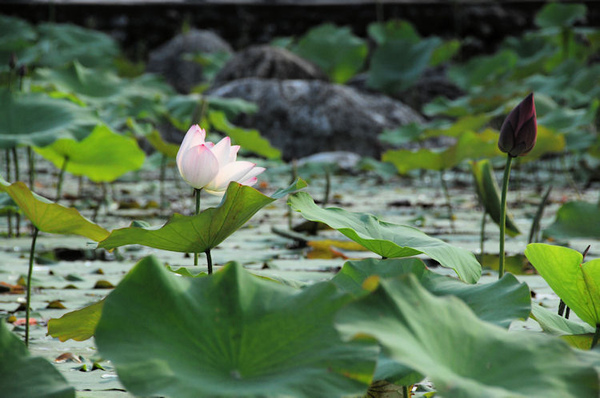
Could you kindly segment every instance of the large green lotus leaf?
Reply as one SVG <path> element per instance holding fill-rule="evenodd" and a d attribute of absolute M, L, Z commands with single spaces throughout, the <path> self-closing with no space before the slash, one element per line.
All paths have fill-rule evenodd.
<path fill-rule="evenodd" d="M 451 60 L 459 51 L 461 47 L 461 42 L 457 39 L 453 39 L 444 42 L 435 49 L 432 54 L 429 63 L 429 65 L 433 67 L 438 66 Z"/>
<path fill-rule="evenodd" d="M 248 273 L 238 263 L 231 263 L 209 278 L 185 278 L 172 274 L 153 257 L 141 260 L 106 299 L 95 337 L 100 354 L 115 365 L 121 382 L 132 394 L 144 396 L 167 396 L 180 398 L 213 397 L 336 397 L 357 396 L 365 393 L 372 377 L 378 352 L 377 346 L 368 340 L 344 344 L 333 327 L 333 317 L 340 307 L 352 300 L 349 295 L 340 293 L 331 283 L 321 283 L 300 290 L 263 280 Z"/>
<path fill-rule="evenodd" d="M 368 35 L 379 45 L 381 45 L 387 41 L 402 39 L 406 40 L 414 44 L 418 43 L 421 37 L 414 27 L 410 22 L 402 20 L 390 20 L 386 22 L 375 22 L 368 25 Z"/>
<path fill-rule="evenodd" d="M 65 100 L 55 99 L 39 94 L 13 94 L 5 90 L 0 90 L 0 142 L 0 148 L 12 148 L 18 145 L 39 146 L 46 146 L 61 138 L 70 138 L 80 140 L 90 134 L 99 121 L 89 110 Z"/>
<path fill-rule="evenodd" d="M 144 161 L 145 155 L 133 138 L 123 136 L 114 132 L 108 127 L 104 125 L 98 125 L 89 136 L 79 142 L 71 139 L 60 139 L 48 146 L 41 148 L 33 148 L 36 152 L 60 169 L 67 158 L 66 171 L 77 176 L 83 175 L 95 182 L 111 182 L 126 173 L 140 168 Z"/>
<path fill-rule="evenodd" d="M 84 341 L 94 336 L 95 330 L 100 318 L 105 300 L 100 301 L 85 307 L 65 314 L 57 319 L 50 319 L 48 323 L 48 334 L 53 337 L 63 342 L 72 339 L 78 341 Z"/>
<path fill-rule="evenodd" d="M 104 100 L 118 95 L 123 91 L 124 87 L 123 81 L 116 74 L 111 71 L 100 71 L 82 66 L 79 62 L 76 61 L 61 69 L 43 68 L 36 70 L 36 78 L 45 84 L 50 85 L 57 91 L 68 93 L 74 93 L 87 99 L 96 100 L 100 99 Z"/>
<path fill-rule="evenodd" d="M 512 50 L 504 50 L 491 55 L 487 55 L 474 57 L 465 64 L 458 66 L 454 66 L 449 69 L 448 76 L 452 81 L 460 87 L 465 90 L 473 89 L 473 87 L 489 84 L 497 84 L 498 80 L 512 71 L 518 61 L 518 57 Z"/>
<path fill-rule="evenodd" d="M 600 208 L 595 204 L 579 201 L 574 201 L 563 204 L 557 211 L 555 221 L 548 228 L 543 231 L 543 236 L 547 238 L 561 239 L 578 238 L 587 238 L 600 239 Z"/>
<path fill-rule="evenodd" d="M 85 218 L 74 208 L 67 208 L 31 192 L 23 182 L 18 182 L 11 184 L 0 177 L 0 190 L 9 194 L 29 220 L 42 232 L 61 234 L 73 234 L 83 236 L 96 241 L 101 241 L 110 233 L 98 225 L 89 221 Z"/>
<path fill-rule="evenodd" d="M 8 61 L 13 53 L 17 56 L 19 64 L 23 63 L 27 64 L 34 60 L 31 54 L 31 49 L 37 37 L 37 33 L 33 27 L 27 22 L 21 19 L 4 15 L 0 15 L 0 59 L 5 60 L 0 66 L 0 70 L 9 71 Z"/>
<path fill-rule="evenodd" d="M 250 187 L 235 182 L 231 182 L 221 203 L 217 208 L 209 208 L 202 211 L 198 215 L 186 216 L 175 214 L 166 224 L 159 228 L 145 228 L 133 226 L 112 231 L 106 239 L 99 243 L 98 247 L 110 249 L 129 244 L 138 244 L 164 250 L 188 253 L 200 253 L 214 248 L 243 225 L 257 212 L 270 203 L 306 186 L 305 182 L 300 179 L 284 190 L 279 190 L 269 197 Z"/>
<path fill-rule="evenodd" d="M 263 138 L 257 130 L 251 129 L 246 129 L 233 125 L 228 121 L 224 112 L 218 111 L 210 111 L 208 114 L 208 119 L 212 127 L 213 128 L 231 137 L 234 143 L 239 145 L 244 149 L 269 159 L 277 159 L 281 158 L 281 151 L 271 145 L 267 139 Z"/>
<path fill-rule="evenodd" d="M 417 151 L 405 150 L 390 150 L 385 152 L 382 156 L 383 161 L 394 163 L 400 174 L 405 174 L 412 170 L 424 169 L 440 171 L 454 167 L 468 159 L 488 158 L 500 155 L 501 153 L 497 145 L 498 133 L 488 128 L 479 134 L 471 131 L 465 131 L 460 134 L 456 143 L 452 146 L 440 151 L 439 150 L 421 149 Z"/>
<path fill-rule="evenodd" d="M 499 225 L 500 219 L 500 197 L 499 188 L 490 163 L 488 159 L 474 162 L 470 162 L 471 169 L 474 177 L 476 191 L 480 201 L 484 207 L 486 213 L 489 214 L 494 222 Z M 507 214 L 506 221 L 506 233 L 510 236 L 514 237 L 521 233 L 517 227 L 511 214 Z"/>
<path fill-rule="evenodd" d="M 364 294 L 367 290 L 363 285 L 368 278 L 375 275 L 384 278 L 392 278 L 402 275 L 411 274 L 415 275 L 421 284 L 431 293 L 437 296 L 453 295 L 464 301 L 479 318 L 502 327 L 508 328 L 511 322 L 517 319 L 526 319 L 529 315 L 531 308 L 530 290 L 525 283 L 521 283 L 511 274 L 506 274 L 503 278 L 492 283 L 472 285 L 465 283 L 453 278 L 435 273 L 426 268 L 422 261 L 418 259 L 412 258 L 408 259 L 370 259 L 346 262 L 340 272 L 331 281 L 342 289 L 356 295 Z"/>
<path fill-rule="evenodd" d="M 535 243 L 527 246 L 525 253 L 527 258 L 552 289 L 579 318 L 593 327 L 600 323 L 600 259 L 590 261 L 582 264 L 583 258 L 582 254 L 572 249 L 564 247 Z"/>
<path fill-rule="evenodd" d="M 354 35 L 349 27 L 338 27 L 329 23 L 318 26 L 312 29 L 303 37 L 299 41 L 294 51 L 300 56 L 313 62 L 326 72 L 329 77 L 336 83 L 344 83 L 360 71 L 364 63 L 368 50 L 366 41 Z"/>
<path fill-rule="evenodd" d="M 336 326 L 345 338 L 363 340 L 367 334 L 377 339 L 382 346 L 385 353 L 395 360 L 427 376 L 433 383 L 440 396 L 458 398 L 566 398 L 597 397 L 600 392 L 600 382 L 595 369 L 581 359 L 577 352 L 569 348 L 567 344 L 556 338 L 539 334 L 511 332 L 481 320 L 459 299 L 452 297 L 435 297 L 424 288 L 412 274 L 395 279 L 381 280 L 378 288 L 371 294 L 343 308 L 336 318 Z"/>
<path fill-rule="evenodd" d="M 38 30 L 40 39 L 36 46 L 39 53 L 38 63 L 43 66 L 53 67 L 57 67 L 68 63 L 77 60 L 84 66 L 98 68 L 111 66 L 115 57 L 119 54 L 119 48 L 115 40 L 106 34 L 96 31 L 68 24 L 44 23 L 38 25 Z"/>
<path fill-rule="evenodd" d="M 538 159 L 545 155 L 552 153 L 561 153 L 565 150 L 566 142 L 564 134 L 558 132 L 554 130 L 545 127 L 538 124 L 537 131 L 537 138 L 536 143 L 531 152 L 527 154 L 528 155 L 519 159 L 523 162 L 530 162 Z"/>
<path fill-rule="evenodd" d="M 18 398 L 75 398 L 75 389 L 69 386 L 64 378 L 57 369 L 44 359 L 39 357 L 31 357 L 22 341 L 15 335 L 9 331 L 5 321 L 1 319 L 0 324 L 0 392 L 3 397 Z"/>
<path fill-rule="evenodd" d="M 595 330 L 596 329 L 585 323 L 575 322 L 565 318 L 539 305 L 532 305 L 531 317 L 535 319 L 545 332 L 554 335 L 559 336 L 571 346 L 582 349 L 589 349 L 592 343 Z"/>
<path fill-rule="evenodd" d="M 443 266 L 455 270 L 460 278 L 469 283 L 475 283 L 481 277 L 481 267 L 471 252 L 448 244 L 440 239 L 431 237 L 413 227 L 384 222 L 369 214 L 349 212 L 339 208 L 328 208 L 324 209 L 316 205 L 310 195 L 306 193 L 300 192 L 289 197 L 288 204 L 295 210 L 301 213 L 303 217 L 309 220 L 322 222 L 339 231 L 346 236 L 382 257 L 389 258 L 409 257 L 423 253 L 436 260 Z"/>
<path fill-rule="evenodd" d="M 409 171 L 422 169 L 440 171 L 447 168 L 443 155 L 445 151 L 436 151 L 428 149 L 420 149 L 416 151 L 400 149 L 398 150 L 388 150 L 382 154 L 382 161 L 392 163 L 396 168 L 400 174 L 407 174 Z"/>
<path fill-rule="evenodd" d="M 367 84 L 371 87 L 380 90 L 393 93 L 407 88 L 413 85 L 428 65 L 432 54 L 435 48 L 441 44 L 441 39 L 434 37 L 414 43 L 410 40 L 404 39 L 399 39 L 387 40 L 381 45 L 375 49 L 372 57 L 369 71 Z"/>
<path fill-rule="evenodd" d="M 428 127 L 425 131 L 426 137 L 442 136 L 455 137 L 459 137 L 468 131 L 477 132 L 483 129 L 488 124 L 492 117 L 492 114 L 480 113 L 482 114 L 468 115 L 459 118 L 454 122 L 450 124 L 446 122 L 440 126 L 436 126 Z"/>
<path fill-rule="evenodd" d="M 535 20 L 536 25 L 542 28 L 556 28 L 569 27 L 579 20 L 584 20 L 588 9 L 584 4 L 573 4 L 549 3 L 542 8 L 536 15 Z"/>

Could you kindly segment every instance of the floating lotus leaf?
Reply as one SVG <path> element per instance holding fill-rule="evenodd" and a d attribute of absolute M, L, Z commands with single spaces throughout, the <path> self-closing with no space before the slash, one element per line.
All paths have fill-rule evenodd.
<path fill-rule="evenodd" d="M 555 222 L 543 231 L 543 236 L 547 238 L 559 239 L 580 238 L 587 238 L 600 239 L 600 209 L 596 204 L 579 201 L 572 201 L 564 204 L 557 210 Z"/>
<path fill-rule="evenodd" d="M 0 323 L 0 365 L 0 391 L 3 397 L 18 398 L 75 398 L 75 389 L 69 386 L 64 378 L 55 367 L 44 359 L 39 357 L 31 357 L 22 341 L 15 335 L 9 331 L 6 323 L 3 319 Z"/>
<path fill-rule="evenodd" d="M 336 318 L 336 326 L 345 338 L 351 341 L 371 336 L 378 340 L 389 357 L 428 377 L 440 396 L 467 398 L 502 398 L 506 397 L 523 398 L 596 398 L 600 392 L 600 382 L 594 366 L 585 359 L 585 354 L 581 354 L 559 339 L 540 334 L 511 332 L 480 320 L 461 300 L 453 297 L 435 297 L 419 284 L 415 276 L 407 275 L 394 279 L 381 281 L 373 293 L 343 308 Z"/>
<path fill-rule="evenodd" d="M 0 142 L 0 148 L 12 148 L 18 145 L 41 146 L 49 145 L 59 138 L 69 138 L 80 140 L 90 134 L 99 121 L 90 111 L 66 100 L 51 98 L 41 94 L 13 94 L 5 90 L 0 90 Z"/>
<path fill-rule="evenodd" d="M 350 300 L 349 295 L 342 294 L 330 283 L 318 284 L 299 290 L 255 277 L 235 263 L 230 263 L 220 271 L 208 278 L 188 278 L 175 275 L 150 256 L 138 263 L 106 300 L 95 338 L 100 354 L 115 365 L 120 380 L 130 393 L 141 396 L 168 396 L 181 398 L 212 397 L 279 397 L 288 396 L 314 398 L 359 396 L 365 393 L 370 383 L 378 351 L 377 346 L 371 342 L 342 343 L 333 326 L 333 318 L 337 310 Z"/>
<path fill-rule="evenodd" d="M 462 282 L 454 278 L 438 274 L 427 269 L 420 259 L 369 259 L 358 261 L 349 261 L 345 263 L 343 268 L 332 280 L 340 289 L 356 294 L 361 294 L 366 292 L 363 284 L 367 278 L 375 275 L 387 279 L 409 274 L 415 275 L 423 287 L 436 296 L 456 296 L 466 303 L 477 316 L 483 320 L 505 328 L 509 327 L 512 321 L 519 319 L 527 319 L 531 309 L 530 291 L 527 285 L 518 281 L 514 275 L 508 273 L 501 279 L 490 283 L 473 285 Z"/>
<path fill-rule="evenodd" d="M 583 263 L 583 255 L 573 249 L 545 244 L 534 243 L 527 246 L 525 253 L 530 262 L 553 290 L 580 319 L 594 327 L 600 323 L 600 258 Z"/>
<path fill-rule="evenodd" d="M 298 180 L 286 189 L 277 191 L 269 197 L 250 187 L 235 182 L 231 182 L 219 207 L 206 209 L 196 216 L 186 216 L 175 214 L 166 224 L 159 228 L 153 228 L 131 227 L 113 230 L 110 235 L 97 246 L 103 248 L 110 249 L 129 244 L 138 244 L 164 250 L 188 253 L 200 253 L 214 248 L 242 226 L 259 210 L 276 200 L 305 187 L 306 183 L 302 180 Z"/>
<path fill-rule="evenodd" d="M 94 333 L 101 316 L 104 300 L 102 300 L 93 304 L 72 312 L 67 313 L 57 319 L 50 319 L 48 323 L 48 334 L 53 337 L 58 338 L 62 342 L 72 339 L 78 341 L 84 341 L 94 336 Z"/>
<path fill-rule="evenodd" d="M 42 232 L 61 234 L 73 234 L 83 236 L 96 241 L 100 241 L 108 236 L 108 231 L 96 224 L 89 221 L 85 218 L 74 208 L 67 208 L 31 192 L 23 182 L 18 182 L 11 184 L 0 178 L 0 190 L 8 193 L 28 219 Z"/>
<path fill-rule="evenodd" d="M 126 173 L 140 168 L 144 161 L 145 155 L 133 138 L 123 136 L 114 132 L 105 125 L 98 125 L 89 136 L 79 142 L 72 139 L 60 139 L 48 146 L 41 148 L 34 148 L 36 152 L 60 169 L 67 158 L 66 171 L 74 175 L 83 175 L 95 182 L 111 182 Z"/>
<path fill-rule="evenodd" d="M 309 220 L 322 222 L 339 231 L 346 236 L 382 257 L 388 258 L 409 257 L 423 253 L 436 260 L 444 267 L 454 269 L 460 278 L 469 283 L 475 283 L 481 276 L 481 267 L 472 252 L 452 246 L 439 239 L 431 237 L 413 227 L 384 222 L 372 215 L 361 213 L 352 213 L 339 208 L 330 208 L 324 209 L 316 205 L 309 194 L 301 192 L 290 196 L 287 203 L 295 210 L 301 213 L 303 217 Z"/>

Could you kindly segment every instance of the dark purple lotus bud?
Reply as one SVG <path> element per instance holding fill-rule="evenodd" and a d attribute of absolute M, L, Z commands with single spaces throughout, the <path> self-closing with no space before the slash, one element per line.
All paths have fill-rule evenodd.
<path fill-rule="evenodd" d="M 509 113 L 501 128 L 498 146 L 501 151 L 508 154 L 513 157 L 524 156 L 530 152 L 535 145 L 537 137 L 537 126 L 536 113 L 533 93 L 531 93 Z"/>
<path fill-rule="evenodd" d="M 9 59 L 9 67 L 12 71 L 13 70 L 16 68 L 17 62 L 17 57 L 15 53 L 13 52 L 11 52 Z"/>

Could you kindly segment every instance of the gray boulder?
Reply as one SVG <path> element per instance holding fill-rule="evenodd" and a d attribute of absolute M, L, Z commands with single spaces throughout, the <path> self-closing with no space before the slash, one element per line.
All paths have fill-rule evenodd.
<path fill-rule="evenodd" d="M 244 127 L 255 128 L 276 147 L 282 150 L 284 159 L 289 160 L 325 151 L 349 151 L 365 156 L 379 157 L 383 148 L 377 137 L 382 130 L 394 128 L 413 122 L 422 122 L 422 118 L 410 108 L 400 102 L 382 95 L 368 94 L 349 87 L 316 80 L 280 80 L 249 78 L 234 81 L 210 90 L 209 95 L 231 98 L 239 98 L 256 103 L 259 108 L 258 113 L 240 116 L 233 122 Z"/>
<path fill-rule="evenodd" d="M 146 71 L 162 75 L 179 93 L 189 93 L 194 86 L 204 81 L 203 74 L 203 67 L 198 63 L 184 59 L 186 54 L 224 52 L 229 53 L 233 52 L 229 44 L 213 32 L 202 30 L 190 30 L 188 33 L 179 35 L 150 53 Z"/>
<path fill-rule="evenodd" d="M 328 80 L 327 75 L 315 65 L 308 61 L 283 48 L 266 45 L 250 47 L 238 53 L 231 59 L 227 63 L 219 72 L 215 78 L 214 83 L 216 85 L 226 82 L 250 77 L 275 79 L 284 80 L 299 79 L 306 80 Z"/>

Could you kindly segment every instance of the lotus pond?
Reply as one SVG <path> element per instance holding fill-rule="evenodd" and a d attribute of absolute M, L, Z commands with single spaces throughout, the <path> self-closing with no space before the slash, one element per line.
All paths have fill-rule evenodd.
<path fill-rule="evenodd" d="M 439 97 L 416 110 L 428 119 L 380 133 L 381 159 L 363 158 L 343 168 L 337 158 L 284 162 L 280 151 L 256 130 L 234 125 L 235 115 L 256 112 L 255 104 L 203 94 L 209 80 L 189 94 L 177 94 L 158 76 L 146 74 L 120 56 L 117 44 L 102 33 L 62 24 L 31 25 L 15 18 L 0 17 L 0 48 L 9 62 L 1 70 L 0 144 L 2 148 L 0 270 L 0 390 L 5 397 L 125 397 L 129 396 L 210 397 L 598 397 L 600 393 L 600 279 L 597 109 L 600 103 L 599 31 L 581 26 L 587 10 L 584 5 L 553 3 L 536 15 L 536 30 L 506 41 L 492 54 L 461 61 L 459 39 L 422 38 L 406 20 L 372 24 L 368 34 L 377 46 L 366 69 L 366 41 L 346 29 L 325 24 L 298 38 L 279 39 L 277 43 L 315 63 L 336 83 L 345 83 L 357 72 L 367 73 L 370 89 L 386 92 L 406 90 L 428 68 L 443 65 L 462 94 L 458 99 Z M 222 66 L 221 57 L 195 55 L 213 73 Z M 165 124 L 181 132 L 179 143 L 169 142 L 163 134 Z M 419 54 L 411 64 L 397 63 L 397 53 Z M 341 49 L 338 59 L 322 57 L 333 46 Z M 84 52 L 76 41 L 91 43 Z"/>

